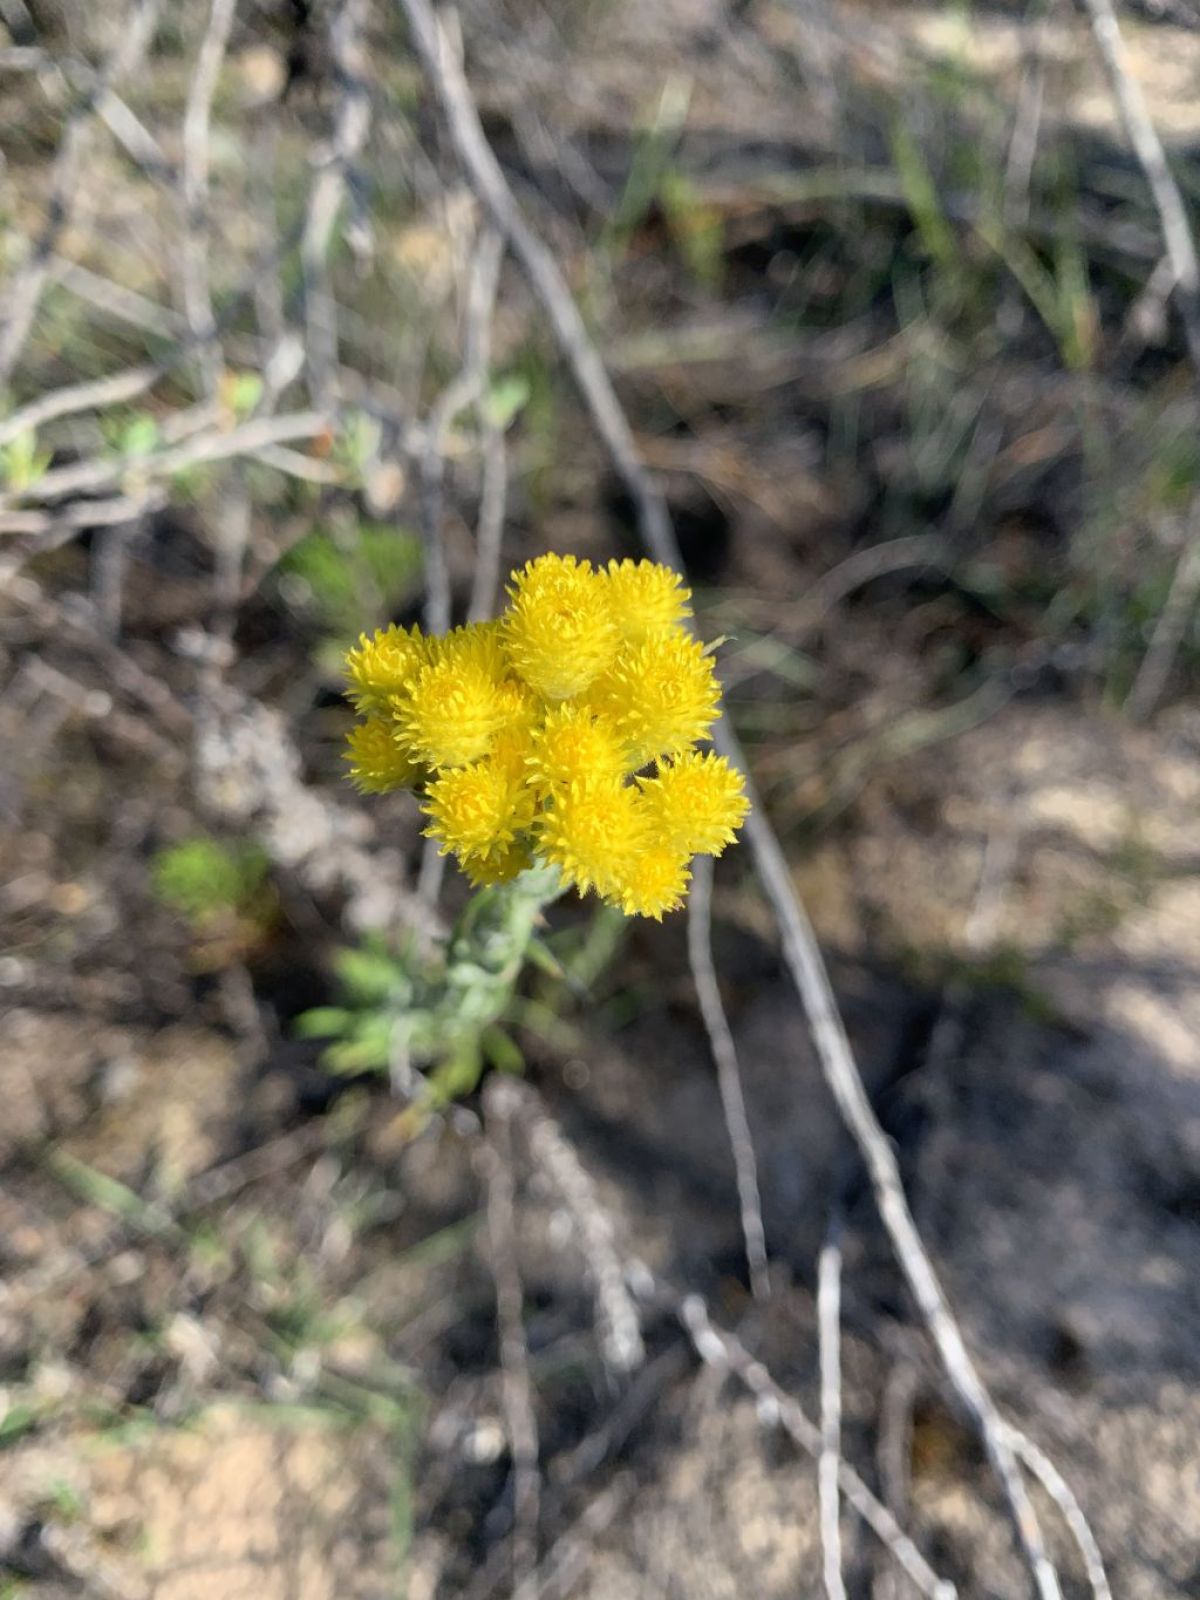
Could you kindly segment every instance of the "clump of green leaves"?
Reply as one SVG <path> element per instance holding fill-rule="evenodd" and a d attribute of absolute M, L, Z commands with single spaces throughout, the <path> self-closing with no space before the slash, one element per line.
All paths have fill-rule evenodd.
<path fill-rule="evenodd" d="M 561 892 L 561 880 L 556 869 L 529 869 L 507 884 L 479 891 L 469 903 L 444 949 L 428 954 L 414 944 L 396 951 L 377 937 L 339 953 L 335 965 L 340 1003 L 310 1010 L 296 1020 L 300 1036 L 330 1040 L 321 1059 L 330 1070 L 341 1073 L 389 1072 L 396 1086 L 410 1095 L 413 1132 L 436 1109 L 475 1090 L 486 1067 L 505 1072 L 523 1071 L 523 1056 L 504 1025 L 511 1017 L 516 986 L 526 963 L 541 948 L 535 934 L 544 906 Z"/>

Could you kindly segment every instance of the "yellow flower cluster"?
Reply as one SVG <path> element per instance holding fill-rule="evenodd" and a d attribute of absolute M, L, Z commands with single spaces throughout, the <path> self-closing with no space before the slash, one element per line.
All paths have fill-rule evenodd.
<path fill-rule="evenodd" d="M 557 866 L 566 882 L 632 914 L 658 918 L 683 904 L 693 854 L 719 854 L 733 839 L 748 810 L 742 778 L 722 757 L 698 750 L 719 714 L 719 685 L 708 652 L 686 629 L 690 594 L 671 569 L 649 562 L 615 561 L 598 571 L 585 560 L 550 554 L 513 573 L 505 616 L 433 639 L 394 625 L 360 641 L 347 657 L 348 694 L 363 718 L 348 736 L 351 777 L 366 792 L 412 787 L 422 792 L 427 831 L 477 885 L 503 883 L 536 862 Z"/>

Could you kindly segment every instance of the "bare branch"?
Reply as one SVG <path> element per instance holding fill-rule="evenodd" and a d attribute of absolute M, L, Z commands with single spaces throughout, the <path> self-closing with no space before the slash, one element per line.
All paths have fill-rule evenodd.
<path fill-rule="evenodd" d="M 46 423 L 62 417 L 126 402 L 147 391 L 160 376 L 160 368 L 151 364 L 145 364 L 105 377 L 70 385 L 46 393 L 0 421 L 0 446 L 25 432 L 33 431 Z"/>
<path fill-rule="evenodd" d="M 1011 1444 L 1016 1454 L 1051 1497 L 1061 1513 L 1080 1552 L 1095 1600 L 1113 1600 L 1100 1550 L 1091 1528 L 1076 1497 L 1054 1464 L 1034 1442 L 1009 1423 L 1008 1431 Z"/>
<path fill-rule="evenodd" d="M 679 554 L 664 501 L 641 461 L 632 433 L 603 364 L 594 347 L 552 253 L 524 220 L 484 133 L 462 69 L 429 0 L 397 0 L 410 28 L 411 39 L 448 122 L 456 150 L 475 190 L 526 272 L 549 318 L 556 337 L 617 470 L 637 509 L 638 517 L 658 558 L 679 566 Z"/>
<path fill-rule="evenodd" d="M 540 1486 L 538 1429 L 533 1406 L 528 1354 L 523 1321 L 523 1294 L 516 1248 L 512 1135 L 513 1104 L 501 1080 L 491 1079 L 484 1093 L 486 1135 L 481 1154 L 487 1193 L 486 1209 L 491 1266 L 495 1285 L 503 1386 L 503 1401 L 511 1454 L 513 1487 L 513 1593 L 516 1600 L 531 1600 L 537 1568 Z"/>
<path fill-rule="evenodd" d="M 330 409 L 337 395 L 338 342 L 336 305 L 329 276 L 328 255 L 334 227 L 344 199 L 348 174 L 365 142 L 370 127 L 370 103 L 367 87 L 363 35 L 367 12 L 367 0 L 343 0 L 330 25 L 331 52 L 341 94 L 327 157 L 317 174 L 310 193 L 300 247 L 303 272 L 307 356 L 313 400 L 318 407 Z"/>
<path fill-rule="evenodd" d="M 508 464 L 504 428 L 488 415 L 485 401 L 481 399 L 476 408 L 482 443 L 481 487 L 476 527 L 476 553 L 471 593 L 468 606 L 468 621 L 481 621 L 493 616 L 500 585 L 501 548 L 508 489 Z"/>
<path fill-rule="evenodd" d="M 822 1446 L 821 1432 L 796 1401 L 779 1388 L 763 1364 L 755 1359 L 736 1336 L 713 1326 L 706 1304 L 699 1295 L 682 1295 L 641 1263 L 624 1258 L 619 1252 L 613 1219 L 600 1203 L 592 1181 L 575 1150 L 535 1090 L 529 1084 L 504 1080 L 503 1087 L 525 1128 L 532 1156 L 563 1198 L 580 1228 L 599 1232 L 609 1264 L 604 1270 L 617 1270 L 624 1296 L 630 1298 L 624 1279 L 636 1284 L 638 1296 L 678 1316 L 701 1360 L 736 1376 L 759 1402 L 760 1416 L 777 1421 L 806 1453 L 819 1460 Z M 887 1547 L 921 1593 L 931 1600 L 954 1600 L 955 1586 L 939 1578 L 893 1517 L 850 1466 L 842 1460 L 838 1483 L 846 1501 Z M 630 1299 L 631 1314 L 637 1318 L 636 1307 Z"/>
<path fill-rule="evenodd" d="M 1166 600 L 1155 622 L 1150 641 L 1125 704 L 1125 711 L 1135 721 L 1146 721 L 1158 705 L 1200 594 L 1200 496 L 1193 503 L 1183 549 L 1180 555 Z"/>
<path fill-rule="evenodd" d="M 628 1371 L 640 1365 L 645 1355 L 637 1307 L 626 1286 L 623 1262 L 617 1250 L 612 1218 L 599 1200 L 594 1183 L 560 1129 L 530 1089 L 507 1080 L 503 1087 L 523 1116 L 530 1150 L 537 1164 L 554 1185 L 568 1209 L 592 1277 L 602 1349 L 608 1365 L 617 1371 Z"/>
<path fill-rule="evenodd" d="M 92 119 L 104 94 L 132 69 L 150 44 L 162 0 L 133 0 L 129 21 L 120 31 L 119 40 L 96 84 L 67 119 L 52 170 L 49 202 L 43 224 L 28 259 L 20 267 L 2 295 L 5 309 L 0 319 L 0 386 L 6 385 L 23 349 L 49 276 L 55 248 L 67 225 L 73 209 L 92 131 Z"/>
<path fill-rule="evenodd" d="M 182 197 L 184 210 L 182 286 L 185 313 L 196 347 L 207 393 L 216 392 L 222 364 L 216 341 L 208 260 L 209 141 L 212 103 L 236 11 L 237 0 L 213 0 L 188 94 L 183 125 Z"/>
<path fill-rule="evenodd" d="M 490 329 L 504 248 L 503 236 L 489 227 L 477 241 L 468 289 L 464 359 L 460 370 L 436 401 L 430 413 L 421 462 L 421 516 L 425 555 L 426 604 L 425 617 L 427 631 L 434 635 L 448 631 L 451 618 L 451 596 L 442 527 L 445 436 L 459 413 L 478 399 L 486 386 L 490 347 Z"/>
<path fill-rule="evenodd" d="M 1127 135 L 1145 175 L 1160 222 L 1175 281 L 1175 299 L 1181 315 L 1192 363 L 1200 375 L 1200 263 L 1184 203 L 1140 87 L 1132 74 L 1112 0 L 1078 0 L 1087 15 Z"/>
<path fill-rule="evenodd" d="M 48 501 L 73 495 L 97 492 L 124 481 L 148 481 L 167 477 L 186 468 L 252 454 L 264 448 L 318 436 L 327 430 L 328 422 L 323 413 L 310 411 L 253 419 L 226 431 L 212 427 L 183 443 L 134 460 L 104 458 L 88 460 L 48 472 L 22 494 L 0 495 L 0 510 L 7 509 L 18 499 Z M 131 487 L 126 490 L 132 499 L 137 497 Z"/>
<path fill-rule="evenodd" d="M 715 1328 L 703 1301 L 697 1294 L 680 1298 L 665 1290 L 702 1361 L 727 1370 L 737 1377 L 758 1401 L 764 1414 L 776 1420 L 806 1453 L 819 1459 L 822 1447 L 821 1432 L 795 1400 L 779 1387 L 768 1371 L 731 1332 Z M 884 1505 L 874 1495 L 854 1470 L 843 1460 L 839 1464 L 838 1483 L 845 1500 L 880 1539 L 921 1593 L 933 1600 L 953 1600 L 956 1590 L 950 1582 L 939 1578 Z"/>
<path fill-rule="evenodd" d="M 755 1152 L 746 1109 L 739 1059 L 720 994 L 711 947 L 711 905 L 713 865 L 711 856 L 698 856 L 695 861 L 688 900 L 688 951 L 693 981 L 717 1071 L 723 1112 L 735 1166 L 743 1235 L 752 1292 L 759 1301 L 770 1297 L 770 1282 Z"/>
<path fill-rule="evenodd" d="M 818 1318 L 821 1422 L 821 1445 L 818 1470 L 819 1516 L 826 1600 L 847 1600 L 842 1565 L 839 1488 L 842 1467 L 841 1430 L 840 1296 L 842 1260 L 839 1217 L 835 1210 L 819 1257 L 817 1306 Z"/>

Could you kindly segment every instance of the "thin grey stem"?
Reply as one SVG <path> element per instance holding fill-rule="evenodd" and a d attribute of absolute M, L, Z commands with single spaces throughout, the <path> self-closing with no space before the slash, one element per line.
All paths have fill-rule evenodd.
<path fill-rule="evenodd" d="M 635 505 L 640 523 L 650 531 L 651 544 L 659 551 L 673 551 L 672 564 L 679 565 L 678 550 L 663 498 L 641 461 L 631 429 L 552 253 L 524 219 L 485 135 L 462 68 L 429 0 L 396 0 L 408 22 L 412 42 L 449 125 L 455 147 L 475 191 L 531 281 L 616 468 Z"/>
<path fill-rule="evenodd" d="M 364 36 L 368 0 L 343 0 L 330 25 L 331 52 L 340 91 L 328 156 L 313 182 L 306 212 L 300 249 L 303 274 L 306 330 L 306 355 L 313 401 L 321 409 L 331 409 L 337 395 L 338 363 L 337 309 L 327 261 L 333 230 L 344 200 L 350 171 L 366 140 L 370 125 L 370 100 L 367 87 Z"/>
<path fill-rule="evenodd" d="M 1200 264 L 1185 205 L 1141 89 L 1131 71 L 1113 0 L 1078 0 L 1086 14 L 1126 132 L 1148 184 L 1175 279 L 1175 299 L 1183 322 L 1192 364 L 1200 375 Z"/>
<path fill-rule="evenodd" d="M 839 1486 L 843 1464 L 841 1446 L 841 1311 L 840 1307 L 842 1261 L 840 1216 L 834 1211 L 819 1258 L 817 1303 L 819 1346 L 821 1444 L 818 1469 L 819 1515 L 824 1584 L 827 1600 L 847 1600 L 842 1563 Z"/>
<path fill-rule="evenodd" d="M 185 316 L 195 342 L 206 393 L 216 393 L 222 364 L 213 314 L 209 268 L 209 152 L 212 103 L 236 11 L 237 0 L 213 0 L 188 93 L 183 124 L 183 157 L 181 185 L 184 220 L 181 280 Z"/>
<path fill-rule="evenodd" d="M 539 1443 L 523 1318 L 523 1291 L 516 1249 L 515 1192 L 512 1139 L 513 1102 L 502 1079 L 490 1079 L 484 1098 L 486 1136 L 482 1152 L 485 1181 L 488 1242 L 495 1288 L 503 1386 L 503 1404 L 511 1454 L 513 1487 L 513 1526 L 512 1555 L 514 1600 L 530 1600 L 536 1580 L 540 1494 Z"/>
<path fill-rule="evenodd" d="M 82 412 L 124 403 L 147 391 L 160 375 L 160 368 L 152 364 L 145 364 L 101 378 L 82 382 L 49 391 L 0 421 L 0 447 L 26 431 L 34 431 L 45 423 Z"/>
<path fill-rule="evenodd" d="M 1098 1543 L 1078 1500 L 1054 1464 L 1034 1442 L 1009 1423 L 1008 1428 L 1010 1442 L 1016 1454 L 1054 1501 L 1078 1547 L 1095 1600 L 1112 1600 L 1112 1595 Z"/>
<path fill-rule="evenodd" d="M 467 294 L 463 366 L 435 402 L 429 416 L 421 462 L 421 518 L 425 557 L 426 589 L 425 620 L 428 633 L 441 634 L 450 629 L 451 601 L 449 575 L 442 525 L 443 520 L 446 435 L 458 414 L 482 395 L 486 386 L 490 356 L 490 330 L 504 249 L 504 238 L 495 228 L 487 227 L 477 241 Z"/>
<path fill-rule="evenodd" d="M 1166 600 L 1155 622 L 1150 641 L 1125 704 L 1125 712 L 1135 721 L 1145 721 L 1152 715 L 1161 698 L 1200 594 L 1200 497 L 1193 503 L 1189 527 Z"/>
<path fill-rule="evenodd" d="M 601 1348 L 606 1362 L 614 1371 L 627 1372 L 641 1365 L 645 1355 L 638 1308 L 627 1287 L 624 1264 L 618 1251 L 612 1217 L 600 1201 L 595 1185 L 572 1146 L 534 1092 L 526 1086 L 508 1082 L 505 1087 L 520 1110 L 532 1156 L 561 1197 L 569 1213 L 592 1279 Z"/>
<path fill-rule="evenodd" d="M 773 1417 L 805 1452 L 819 1460 L 822 1447 L 821 1431 L 796 1401 L 779 1387 L 763 1363 L 757 1360 L 733 1333 L 714 1327 L 704 1301 L 697 1294 L 679 1298 L 668 1289 L 666 1293 L 702 1361 L 732 1373 L 759 1402 L 762 1415 Z M 843 1460 L 839 1464 L 838 1485 L 847 1503 L 877 1536 L 921 1593 L 931 1600 L 954 1600 L 955 1586 L 937 1575 L 885 1506 L 874 1495 L 855 1471 Z"/>
<path fill-rule="evenodd" d="M 760 1302 L 770 1297 L 770 1282 L 756 1160 L 747 1111 L 737 1049 L 722 1002 L 712 954 L 711 933 L 712 857 L 696 857 L 688 900 L 688 953 L 694 986 L 717 1072 L 723 1112 L 734 1162 L 739 1199 L 742 1230 L 752 1292 Z"/>

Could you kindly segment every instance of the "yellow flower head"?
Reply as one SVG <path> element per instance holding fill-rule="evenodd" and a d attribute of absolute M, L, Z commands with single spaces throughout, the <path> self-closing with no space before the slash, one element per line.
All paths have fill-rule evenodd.
<path fill-rule="evenodd" d="M 351 765 L 350 778 L 363 793 L 382 793 L 410 785 L 421 773 L 421 769 L 401 748 L 396 738 L 395 726 L 390 720 L 380 717 L 370 717 L 365 721 L 356 725 L 347 736 L 347 750 L 344 757 Z"/>
<path fill-rule="evenodd" d="M 689 856 L 696 853 L 718 855 L 732 842 L 749 809 L 743 777 L 722 757 L 710 752 L 687 751 L 673 760 L 660 764 L 657 776 L 638 780 L 655 836 L 671 848 Z"/>
<path fill-rule="evenodd" d="M 542 717 L 542 702 L 519 680 L 508 678 L 498 684 L 497 697 L 503 720 L 503 728 L 531 735 Z"/>
<path fill-rule="evenodd" d="M 529 763 L 529 781 L 540 795 L 547 797 L 569 788 L 572 783 L 596 779 L 618 780 L 627 769 L 624 744 L 613 724 L 584 705 L 568 702 L 550 709 L 534 735 Z"/>
<path fill-rule="evenodd" d="M 520 770 L 502 759 L 486 758 L 467 766 L 451 769 L 429 783 L 423 809 L 431 820 L 425 834 L 440 841 L 442 855 L 453 851 L 461 861 L 482 864 L 507 855 L 519 834 L 530 826 L 533 815 L 533 797 L 522 782 Z"/>
<path fill-rule="evenodd" d="M 421 792 L 427 835 L 454 856 L 474 886 L 503 884 L 530 867 L 556 867 L 565 882 L 631 914 L 659 919 L 683 903 L 695 853 L 719 854 L 734 838 L 748 810 L 742 777 L 723 758 L 697 750 L 719 713 L 719 686 L 709 654 L 686 630 L 690 595 L 676 572 L 647 561 L 614 561 L 602 572 L 571 556 L 546 555 L 513 574 L 508 611 L 499 621 L 461 627 L 436 640 L 393 626 L 361 639 L 347 657 L 348 694 L 363 717 L 348 738 L 351 778 L 364 790 L 377 793 L 412 784 Z M 653 761 L 653 775 L 633 776 Z"/>
<path fill-rule="evenodd" d="M 392 697 L 405 691 L 429 658 L 428 643 L 422 636 L 418 627 L 407 629 L 393 624 L 371 636 L 361 635 L 359 645 L 349 652 L 346 659 L 346 671 L 349 684 L 348 695 L 361 712 L 387 712 Z"/>
<path fill-rule="evenodd" d="M 604 575 L 614 619 L 623 643 L 636 645 L 653 636 L 665 634 L 678 627 L 692 614 L 689 602 L 691 592 L 683 584 L 679 575 L 670 568 L 644 560 L 637 562 L 626 559 L 620 562 L 610 561 Z"/>
<path fill-rule="evenodd" d="M 678 909 L 682 904 L 691 877 L 687 853 L 656 842 L 637 852 L 625 875 L 606 898 L 628 915 L 642 915 L 661 921 L 664 913 Z"/>
<path fill-rule="evenodd" d="M 605 580 L 584 560 L 551 554 L 540 557 L 513 574 L 510 609 L 503 620 L 505 649 L 513 669 L 535 692 L 549 700 L 560 701 L 583 692 L 611 662 L 619 639 Z"/>
<path fill-rule="evenodd" d="M 436 769 L 460 767 L 486 756 L 494 736 L 505 721 L 505 708 L 497 682 L 485 664 L 473 659 L 458 659 L 448 654 L 421 669 L 407 694 L 395 701 L 395 714 L 402 743 L 415 758 Z"/>
<path fill-rule="evenodd" d="M 645 816 L 636 790 L 617 779 L 584 779 L 570 784 L 538 818 L 536 851 L 541 859 L 559 868 L 567 882 L 584 894 L 593 886 L 603 896 L 613 895 L 628 877 L 634 860 L 645 841 Z"/>
<path fill-rule="evenodd" d="M 647 639 L 643 644 L 623 651 L 588 698 L 598 711 L 610 718 L 628 747 L 635 766 L 657 757 L 678 753 L 709 737 L 709 731 L 719 712 L 720 687 L 711 661 L 699 642 L 680 630 Z"/>

